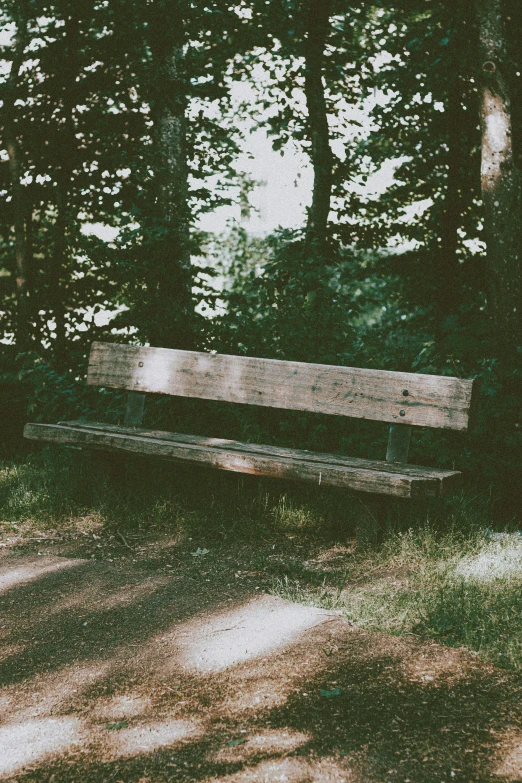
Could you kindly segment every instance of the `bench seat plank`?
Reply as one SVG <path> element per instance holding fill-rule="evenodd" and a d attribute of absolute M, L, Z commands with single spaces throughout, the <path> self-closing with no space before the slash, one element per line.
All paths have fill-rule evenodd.
<path fill-rule="evenodd" d="M 386 371 L 169 349 L 94 342 L 90 356 L 87 380 L 89 385 L 193 398 L 224 401 L 366 419 L 417 426 L 458 430 L 468 429 L 474 381 L 453 377 Z"/>
<path fill-rule="evenodd" d="M 60 424 L 27 424 L 24 431 L 25 438 L 67 445 L 87 446 L 92 448 L 155 456 L 214 467 L 236 472 L 256 474 L 277 478 L 295 479 L 360 491 L 401 497 L 438 496 L 452 488 L 460 475 L 457 471 L 447 471 L 408 465 L 394 465 L 390 463 L 306 451 L 189 435 L 116 426 L 99 423 L 64 422 Z"/>
<path fill-rule="evenodd" d="M 135 428 L 98 422 L 72 421 L 62 421 L 57 424 L 75 428 L 103 430 L 124 434 L 139 434 L 145 437 L 196 445 L 209 448 L 224 448 L 268 456 L 279 456 L 285 458 L 333 464 L 350 467 L 361 467 L 365 469 L 397 473 L 397 464 L 376 460 L 372 460 L 341 455 L 252 443 L 239 442 L 232 440 L 141 428 L 137 430 Z M 401 463 L 399 472 L 413 477 L 434 478 L 443 481 L 448 481 L 461 475 L 460 472 Z"/>

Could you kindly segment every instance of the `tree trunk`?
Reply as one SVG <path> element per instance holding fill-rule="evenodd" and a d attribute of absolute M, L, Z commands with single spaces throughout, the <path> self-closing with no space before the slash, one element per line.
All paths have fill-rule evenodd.
<path fill-rule="evenodd" d="M 308 251 L 320 257 L 324 254 L 327 226 L 331 198 L 333 158 L 330 146 L 324 83 L 322 75 L 325 46 L 329 30 L 330 0 L 306 0 L 305 5 L 306 24 L 305 57 L 305 92 L 308 114 L 308 128 L 311 145 L 311 156 L 314 173 L 312 204 L 309 210 L 306 233 L 306 243 Z"/>
<path fill-rule="evenodd" d="M 488 304 L 494 341 L 500 357 L 510 364 L 516 359 L 516 347 L 522 343 L 521 331 L 522 289 L 520 256 L 522 241 L 522 184 L 521 175 L 515 164 L 512 145 L 512 127 L 510 91 L 504 72 L 506 56 L 506 49 L 501 0 L 477 0 L 477 11 L 481 65 L 480 112 L 482 142 L 481 163 L 481 189 L 484 206 L 487 253 Z"/>
<path fill-rule="evenodd" d="M 34 231 L 33 226 L 33 218 L 34 208 L 31 198 L 26 198 L 25 227 L 26 272 L 26 286 L 29 299 L 29 313 L 28 317 L 31 340 L 34 342 L 38 339 L 39 332 L 38 319 L 38 309 L 35 293 Z"/>
<path fill-rule="evenodd" d="M 77 57 L 79 42 L 79 18 L 74 14 L 67 17 L 65 21 L 63 49 L 61 95 L 63 118 L 60 147 L 56 175 L 56 188 L 55 192 L 56 218 L 54 226 L 54 240 L 53 257 L 50 272 L 50 307 L 55 323 L 54 358 L 56 366 L 60 371 L 65 368 L 67 360 L 67 332 L 66 328 L 67 286 L 65 279 L 67 275 L 69 238 L 68 234 L 71 224 L 71 213 L 70 206 L 72 182 L 77 152 L 74 112 L 77 74 L 78 70 Z"/>
<path fill-rule="evenodd" d="M 24 188 L 21 182 L 22 172 L 21 152 L 17 134 L 15 101 L 17 96 L 17 87 L 21 69 L 24 59 L 24 53 L 28 40 L 28 6 L 26 1 L 14 6 L 16 17 L 16 31 L 13 56 L 10 73 L 5 86 L 4 99 L 4 139 L 8 154 L 8 161 L 11 184 L 12 208 L 15 242 L 16 291 L 17 310 L 16 325 L 16 343 L 19 351 L 26 351 L 30 346 L 31 328 L 29 314 L 28 291 L 27 281 L 28 269 L 27 244 L 25 230 L 25 205 Z"/>
<path fill-rule="evenodd" d="M 465 197 L 466 182 L 469 172 L 472 140 L 475 134 L 476 121 L 471 112 L 465 110 L 465 86 L 469 79 L 467 60 L 470 46 L 468 24 L 475 0 L 454 0 L 449 26 L 450 43 L 446 54 L 451 74 L 448 81 L 445 111 L 447 150 L 446 161 L 447 165 L 446 188 L 444 198 L 438 249 L 437 280 L 435 293 L 437 310 L 436 332 L 439 339 L 447 329 L 444 325 L 445 319 L 457 313 L 461 297 L 459 286 L 461 278 L 458 252 L 460 241 L 459 232 L 468 201 Z"/>
<path fill-rule="evenodd" d="M 463 164 L 466 153 L 462 141 L 463 129 L 467 124 L 466 112 L 462 109 L 462 95 L 460 81 L 457 74 L 450 85 L 445 116 L 448 122 L 447 135 L 448 148 L 446 189 L 441 226 L 439 250 L 439 261 L 437 271 L 437 308 L 438 324 L 456 311 L 458 304 L 458 296 L 457 283 L 459 267 L 458 251 L 459 241 L 458 230 L 461 226 L 462 212 Z"/>
<path fill-rule="evenodd" d="M 55 326 L 54 349 L 54 360 L 58 370 L 64 370 L 66 363 L 66 327 L 65 310 L 66 306 L 63 288 L 63 272 L 66 266 L 68 241 L 67 236 L 68 221 L 67 216 L 67 186 L 65 180 L 67 175 L 66 171 L 60 171 L 56 188 L 56 195 L 55 199 L 57 212 L 54 228 L 54 242 L 50 281 L 50 304 Z"/>
<path fill-rule="evenodd" d="M 184 24 L 181 0 L 157 0 L 153 7 L 150 28 L 150 39 L 152 55 L 152 113 L 154 125 L 154 178 L 155 222 L 152 249 L 152 257 L 149 261 L 149 294 L 153 310 L 149 331 L 152 344 L 168 347 L 191 348 L 194 343 L 193 322 L 192 277 L 190 251 L 190 221 L 188 200 L 187 85 L 185 71 L 184 36 Z"/>

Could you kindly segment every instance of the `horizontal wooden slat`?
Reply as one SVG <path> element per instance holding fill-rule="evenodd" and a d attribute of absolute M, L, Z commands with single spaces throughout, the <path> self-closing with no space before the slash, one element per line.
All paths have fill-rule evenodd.
<path fill-rule="evenodd" d="M 128 428 L 107 428 L 107 425 L 27 424 L 23 433 L 27 438 L 66 445 L 79 445 L 97 449 L 120 451 L 197 463 L 230 471 L 280 478 L 302 480 L 319 484 L 343 487 L 358 491 L 392 495 L 400 497 L 439 496 L 459 474 L 408 466 L 394 471 L 389 464 L 286 449 L 227 441 L 184 436 L 184 441 L 176 440 L 174 433 L 159 433 L 149 434 L 145 431 Z"/>
<path fill-rule="evenodd" d="M 313 451 L 281 447 L 271 445 L 239 442 L 234 440 L 206 437 L 189 434 L 129 427 L 98 422 L 72 421 L 62 421 L 57 424 L 73 428 L 91 429 L 120 434 L 138 434 L 144 437 L 194 445 L 207 448 L 223 448 L 265 456 L 277 456 L 287 459 L 317 462 L 349 467 L 359 467 L 363 469 L 397 473 L 397 465 L 390 462 L 381 461 Z M 401 464 L 399 470 L 401 474 L 419 478 L 431 478 L 442 482 L 447 486 L 460 477 L 461 473 L 457 471 L 405 464 Z"/>
<path fill-rule="evenodd" d="M 232 402 L 296 410 L 301 410 L 419 426 L 464 430 L 468 427 L 473 381 L 449 377 L 382 371 L 176 350 L 101 343 L 94 343 L 91 351 L 87 384 L 136 391 Z"/>

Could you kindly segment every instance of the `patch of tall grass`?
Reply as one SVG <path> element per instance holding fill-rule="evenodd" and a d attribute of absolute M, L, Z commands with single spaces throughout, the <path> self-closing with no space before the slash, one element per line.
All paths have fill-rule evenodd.
<path fill-rule="evenodd" d="M 399 635 L 410 634 L 433 638 L 447 645 L 466 648 L 501 666 L 516 669 L 522 668 L 522 537 L 516 532 L 500 534 L 492 532 L 486 527 L 439 535 L 427 524 L 420 530 L 390 537 L 380 552 L 353 555 L 343 583 L 314 586 L 294 577 L 275 577 L 273 586 L 274 592 L 290 599 L 335 610 L 359 628 Z"/>

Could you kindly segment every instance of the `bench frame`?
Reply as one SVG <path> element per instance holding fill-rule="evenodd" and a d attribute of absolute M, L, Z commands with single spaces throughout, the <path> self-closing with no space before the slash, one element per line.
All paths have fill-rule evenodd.
<path fill-rule="evenodd" d="M 451 490 L 460 476 L 458 472 L 408 465 L 412 428 L 418 426 L 466 431 L 475 410 L 478 394 L 477 381 L 449 377 L 342 367 L 95 342 L 91 350 L 87 381 L 89 385 L 128 390 L 123 426 L 80 422 L 62 422 L 58 424 L 27 424 L 23 434 L 30 439 L 118 452 L 151 455 L 182 461 L 193 461 L 227 470 L 310 481 L 320 484 L 345 487 L 365 494 L 366 520 L 357 532 L 373 538 L 378 525 L 383 496 L 409 497 L 438 496 Z M 389 422 L 389 433 L 385 461 L 380 462 L 305 451 L 142 429 L 146 393 L 165 394 L 325 413 Z"/>

